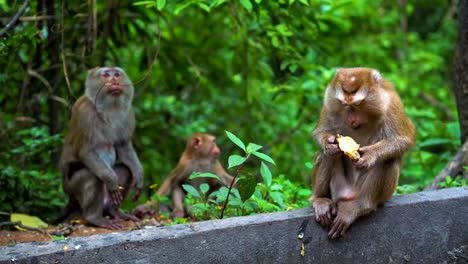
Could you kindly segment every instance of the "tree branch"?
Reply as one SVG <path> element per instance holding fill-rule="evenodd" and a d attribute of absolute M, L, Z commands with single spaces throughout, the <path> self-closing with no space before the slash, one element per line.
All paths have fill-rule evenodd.
<path fill-rule="evenodd" d="M 429 190 L 433 190 L 438 189 L 438 183 L 444 181 L 446 176 L 449 176 L 453 178 L 457 175 L 462 173 L 463 171 L 463 166 L 466 166 L 468 162 L 468 140 L 466 140 L 462 147 L 460 149 L 457 153 L 447 165 L 434 179 L 431 183 L 426 189 Z"/>
<path fill-rule="evenodd" d="M 5 226 L 18 226 L 21 228 L 32 231 L 35 231 L 48 236 L 48 237 L 52 238 L 50 234 L 46 231 L 42 229 L 38 228 L 31 227 L 23 225 L 21 221 L 16 221 L 18 222 L 0 222 L 0 227 Z"/>
<path fill-rule="evenodd" d="M 21 15 L 23 14 L 28 5 L 30 1 L 31 0 L 25 0 L 25 1 L 22 6 L 19 10 L 13 17 L 11 20 L 1 32 L 0 30 L 0 38 L 10 30 L 13 29 Z"/>

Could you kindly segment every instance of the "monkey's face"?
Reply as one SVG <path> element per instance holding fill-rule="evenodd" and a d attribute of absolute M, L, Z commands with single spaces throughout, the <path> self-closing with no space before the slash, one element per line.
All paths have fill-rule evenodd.
<path fill-rule="evenodd" d="M 126 89 L 129 89 L 130 83 L 125 83 L 126 78 L 127 79 L 123 70 L 117 67 L 106 67 L 98 70 L 99 77 L 100 81 L 104 86 L 103 88 L 105 93 L 118 97 L 124 93 Z"/>
<path fill-rule="evenodd" d="M 86 82 L 86 90 L 84 94 L 98 105 L 116 104 L 119 105 L 123 104 L 128 105 L 132 101 L 134 90 L 133 85 L 124 71 L 124 70 L 118 67 L 103 67 L 99 68 L 95 68 L 87 72 L 89 73 Z"/>

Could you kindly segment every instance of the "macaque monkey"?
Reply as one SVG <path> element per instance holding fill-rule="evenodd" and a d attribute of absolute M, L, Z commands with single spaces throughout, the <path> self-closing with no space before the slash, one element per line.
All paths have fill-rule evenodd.
<path fill-rule="evenodd" d="M 322 149 L 316 154 L 312 176 L 312 182 L 313 194 L 310 200 L 315 212 L 315 220 L 322 225 L 329 228 L 328 236 L 333 239 L 343 236 L 354 221 L 359 217 L 373 211 L 391 197 L 397 185 L 402 165 L 403 154 L 415 143 L 415 127 L 405 113 L 403 105 L 399 96 L 391 83 L 383 78 L 377 70 L 368 68 L 342 68 L 337 70 L 335 77 L 327 87 L 322 110 L 316 127 L 312 134 Z M 353 161 L 341 152 L 336 141 L 337 134 L 351 136 L 360 146 L 359 151 L 360 157 Z"/>
<path fill-rule="evenodd" d="M 172 215 L 175 217 L 184 217 L 186 213 L 183 206 L 183 202 L 185 198 L 185 192 L 182 187 L 183 184 L 190 184 L 196 188 L 203 183 L 208 183 L 211 191 L 215 190 L 223 185 L 228 187 L 234 179 L 226 172 L 219 161 L 220 150 L 216 143 L 216 137 L 210 134 L 204 133 L 195 133 L 190 138 L 187 143 L 186 147 L 176 167 L 171 172 L 167 179 L 163 182 L 157 192 L 157 196 L 162 196 L 171 195 L 172 201 Z M 134 212 L 136 216 L 142 217 L 148 214 L 154 214 L 152 207 L 158 208 L 158 202 L 154 201 L 150 201 L 137 207 Z M 209 172 L 218 175 L 222 182 L 212 178 L 206 178 L 188 179 L 193 172 Z"/>
<path fill-rule="evenodd" d="M 134 216 L 122 213 L 119 209 L 121 203 L 132 186 L 136 189 L 133 200 L 137 200 L 143 185 L 143 169 L 132 145 L 131 140 L 135 126 L 135 119 L 131 104 L 135 88 L 122 68 L 114 67 L 93 68 L 88 71 L 85 87 L 85 94 L 79 98 L 73 106 L 71 118 L 60 161 L 60 167 L 62 174 L 64 191 L 70 196 L 70 203 L 78 204 L 83 218 L 90 224 L 100 227 L 115 229 L 123 228 L 118 220 L 139 220 Z M 104 219 L 104 213 L 108 214 L 114 220 Z"/>

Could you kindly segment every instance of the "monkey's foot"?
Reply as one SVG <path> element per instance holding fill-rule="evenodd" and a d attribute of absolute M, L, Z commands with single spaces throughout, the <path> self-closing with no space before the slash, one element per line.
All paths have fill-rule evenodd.
<path fill-rule="evenodd" d="M 336 215 L 336 207 L 331 199 L 325 198 L 315 198 L 312 203 L 313 206 L 315 210 L 315 219 L 320 225 L 328 227 L 332 222 L 332 216 Z"/>
<path fill-rule="evenodd" d="M 109 220 L 102 218 L 104 219 L 89 220 L 89 219 L 87 220 L 89 223 L 98 227 L 106 228 L 116 230 L 121 229 L 124 227 L 123 224 L 121 224 L 119 220 Z"/>
<path fill-rule="evenodd" d="M 119 213 L 119 215 L 114 219 L 122 219 L 128 221 L 139 221 L 139 218 L 133 215 L 124 213 Z"/>
<path fill-rule="evenodd" d="M 331 225 L 329 230 L 328 235 L 330 239 L 335 239 L 344 236 L 346 232 L 354 221 L 352 219 L 348 217 L 343 217 L 345 216 L 338 214 Z"/>
<path fill-rule="evenodd" d="M 172 213 L 172 215 L 174 218 L 177 217 L 184 217 L 185 215 L 185 213 L 183 209 L 174 209 Z"/>

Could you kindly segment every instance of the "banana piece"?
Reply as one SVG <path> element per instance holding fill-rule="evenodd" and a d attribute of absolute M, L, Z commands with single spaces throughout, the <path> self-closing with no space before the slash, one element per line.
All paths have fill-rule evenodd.
<path fill-rule="evenodd" d="M 358 160 L 360 157 L 359 151 L 360 145 L 355 142 L 351 137 L 347 136 L 343 136 L 339 134 L 337 134 L 336 140 L 337 140 L 339 148 L 343 151 L 345 155 L 346 155 L 353 160 Z"/>

